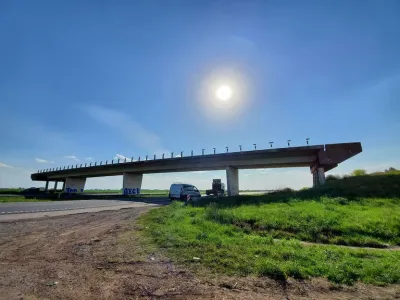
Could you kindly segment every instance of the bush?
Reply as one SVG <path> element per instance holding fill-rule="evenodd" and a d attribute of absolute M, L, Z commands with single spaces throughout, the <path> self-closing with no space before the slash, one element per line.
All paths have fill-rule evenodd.
<path fill-rule="evenodd" d="M 341 179 L 339 175 L 329 175 L 327 176 L 326 177 L 326 181 L 330 181 L 337 180 Z"/>
<path fill-rule="evenodd" d="M 362 176 L 367 175 L 367 171 L 364 169 L 358 169 L 354 170 L 351 174 L 353 176 Z"/>

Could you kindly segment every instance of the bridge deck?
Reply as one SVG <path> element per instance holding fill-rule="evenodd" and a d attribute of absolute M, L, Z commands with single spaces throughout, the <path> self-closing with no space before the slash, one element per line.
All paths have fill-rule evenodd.
<path fill-rule="evenodd" d="M 339 163 L 361 152 L 361 143 L 344 143 L 342 144 L 333 144 L 258 150 L 193 156 L 145 160 L 129 162 L 109 163 L 106 166 L 104 163 L 85 167 L 85 166 L 66 169 L 54 170 L 43 172 L 35 173 L 31 175 L 32 180 L 43 181 L 63 181 L 68 177 L 94 177 L 120 175 L 124 173 L 135 173 L 142 174 L 193 171 L 216 170 L 224 169 L 230 166 L 240 169 L 263 168 L 294 167 L 310 167 L 316 164 L 323 165 L 326 171 L 333 168 Z"/>

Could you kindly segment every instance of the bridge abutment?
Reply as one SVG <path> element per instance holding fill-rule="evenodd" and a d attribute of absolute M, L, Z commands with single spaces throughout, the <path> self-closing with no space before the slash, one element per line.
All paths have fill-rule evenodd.
<path fill-rule="evenodd" d="M 238 169 L 233 167 L 228 167 L 226 168 L 227 184 L 227 190 L 228 196 L 234 196 L 239 195 L 239 184 Z"/>
<path fill-rule="evenodd" d="M 126 195 L 131 195 L 140 194 L 143 177 L 143 174 L 131 173 L 123 173 L 123 194 Z"/>

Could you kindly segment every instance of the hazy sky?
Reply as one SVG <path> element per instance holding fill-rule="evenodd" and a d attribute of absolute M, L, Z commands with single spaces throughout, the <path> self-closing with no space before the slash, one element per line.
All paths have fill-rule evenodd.
<path fill-rule="evenodd" d="M 259 149 L 269 147 L 268 141 L 274 141 L 276 147 L 285 147 L 288 138 L 294 146 L 305 144 L 305 138 L 310 137 L 312 144 L 362 141 L 364 152 L 329 173 L 345 173 L 360 167 L 370 171 L 393 167 L 400 168 L 400 96 L 400 1 L 375 1 L 172 1 L 4 1 L 0 2 L 0 187 L 38 186 L 43 184 L 30 181 L 30 174 L 38 169 L 124 157 L 132 157 L 183 151 L 187 155 L 192 149 L 199 154 L 204 147 L 209 154 L 215 146 L 218 152 L 238 150 L 239 143 L 247 150 L 256 142 Z M 240 171 L 240 189 L 261 189 L 310 186 L 312 181 L 309 169 L 249 170 Z M 146 175 L 142 188 L 167 188 L 174 181 L 192 182 L 200 188 L 210 187 L 212 178 L 225 178 L 225 173 L 221 171 Z M 120 177 L 88 179 L 86 188 L 119 188 L 123 185 Z M 220 101 L 215 96 L 215 89 L 222 84 L 230 85 L 233 95 L 229 101 Z"/>

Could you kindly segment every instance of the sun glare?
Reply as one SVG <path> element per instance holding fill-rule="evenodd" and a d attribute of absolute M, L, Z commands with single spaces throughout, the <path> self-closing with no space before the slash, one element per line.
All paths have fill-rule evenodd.
<path fill-rule="evenodd" d="M 230 87 L 226 85 L 222 85 L 224 86 L 221 86 L 217 89 L 216 94 L 217 98 L 221 100 L 225 101 L 229 100 L 232 96 L 232 91 Z"/>

